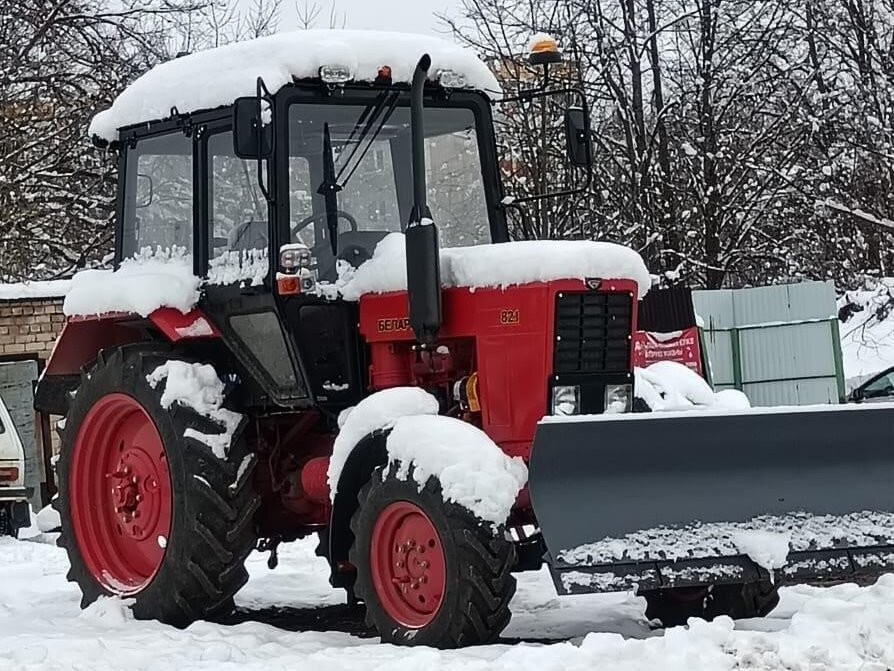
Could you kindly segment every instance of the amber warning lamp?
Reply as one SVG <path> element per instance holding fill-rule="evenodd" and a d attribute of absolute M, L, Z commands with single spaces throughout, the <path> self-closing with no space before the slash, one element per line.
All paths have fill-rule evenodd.
<path fill-rule="evenodd" d="M 555 39 L 548 35 L 544 34 L 538 34 L 533 37 L 529 43 L 529 54 L 528 59 L 530 64 L 536 66 L 553 64 L 562 62 L 563 58 L 562 54 Z"/>

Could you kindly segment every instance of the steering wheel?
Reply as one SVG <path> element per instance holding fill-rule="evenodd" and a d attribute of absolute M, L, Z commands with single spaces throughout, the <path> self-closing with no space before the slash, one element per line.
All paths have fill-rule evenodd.
<path fill-rule="evenodd" d="M 291 228 L 291 233 L 293 238 L 302 230 L 312 223 L 325 220 L 327 216 L 327 212 L 322 212 L 305 217 Z M 358 231 L 358 225 L 356 219 L 349 213 L 342 210 L 336 210 L 337 217 L 346 220 L 350 226 L 350 230 L 354 232 Z"/>

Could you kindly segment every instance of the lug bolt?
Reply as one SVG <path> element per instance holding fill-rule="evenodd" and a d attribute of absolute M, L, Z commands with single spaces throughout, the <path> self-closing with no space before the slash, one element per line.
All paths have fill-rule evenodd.
<path fill-rule="evenodd" d="M 143 495 L 141 494 L 137 494 L 135 498 L 138 503 L 142 501 L 143 499 Z"/>
<path fill-rule="evenodd" d="M 395 565 L 397 569 L 398 568 L 403 568 L 404 564 L 402 561 L 397 561 Z"/>
<path fill-rule="evenodd" d="M 429 562 L 425 560 L 423 560 L 419 562 L 419 566 L 424 569 L 427 569 L 429 566 Z"/>

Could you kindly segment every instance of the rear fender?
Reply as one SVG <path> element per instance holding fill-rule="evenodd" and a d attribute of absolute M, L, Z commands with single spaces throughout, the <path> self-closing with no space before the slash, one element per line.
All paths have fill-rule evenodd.
<path fill-rule="evenodd" d="M 175 343 L 187 340 L 217 338 L 221 335 L 206 318 L 202 311 L 195 309 L 185 314 L 171 308 L 162 308 L 150 314 L 146 320 L 131 314 L 118 313 L 87 317 L 75 316 L 68 320 L 58 338 L 36 391 L 35 406 L 38 410 L 55 414 L 66 414 L 69 393 L 75 390 L 79 384 L 81 371 L 92 363 L 102 350 L 154 339 L 150 331 L 149 325 L 156 328 L 167 342 Z"/>

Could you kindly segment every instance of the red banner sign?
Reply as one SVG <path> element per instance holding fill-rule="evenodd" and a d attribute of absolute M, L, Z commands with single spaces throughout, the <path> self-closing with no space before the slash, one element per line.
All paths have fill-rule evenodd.
<path fill-rule="evenodd" d="M 671 360 L 685 365 L 701 375 L 702 371 L 700 346 L 697 327 L 693 327 L 673 333 L 654 333 L 638 331 L 634 335 L 634 343 L 633 362 L 636 367 L 644 368 L 659 361 Z"/>

